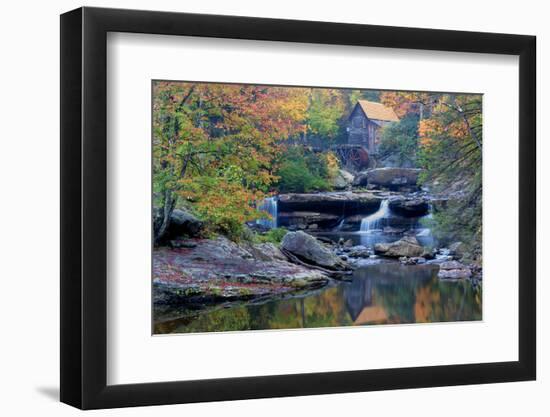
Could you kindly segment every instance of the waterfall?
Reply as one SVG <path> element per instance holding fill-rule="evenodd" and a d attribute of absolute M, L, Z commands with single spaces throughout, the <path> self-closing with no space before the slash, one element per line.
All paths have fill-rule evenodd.
<path fill-rule="evenodd" d="M 428 205 L 428 214 L 424 216 L 423 217 L 423 218 L 428 219 L 433 219 L 433 206 L 430 202 Z"/>
<path fill-rule="evenodd" d="M 381 228 L 382 225 L 381 220 L 387 217 L 389 213 L 389 200 L 383 200 L 380 205 L 379 209 L 374 213 L 366 217 L 361 220 L 360 231 L 362 232 L 366 232 Z"/>
<path fill-rule="evenodd" d="M 256 223 L 267 228 L 277 228 L 277 197 L 267 197 L 258 208 L 259 210 L 267 212 L 271 217 L 271 219 L 267 218 L 264 218 L 256 220 Z"/>
<path fill-rule="evenodd" d="M 341 231 L 342 228 L 345 222 L 345 218 L 342 218 L 334 229 L 334 231 Z"/>

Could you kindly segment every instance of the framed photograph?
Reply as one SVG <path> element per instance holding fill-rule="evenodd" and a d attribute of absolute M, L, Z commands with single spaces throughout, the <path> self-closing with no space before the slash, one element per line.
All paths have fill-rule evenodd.
<path fill-rule="evenodd" d="M 61 15 L 61 402 L 87 409 L 533 380 L 536 376 L 535 37 L 530 36 L 84 7 Z"/>

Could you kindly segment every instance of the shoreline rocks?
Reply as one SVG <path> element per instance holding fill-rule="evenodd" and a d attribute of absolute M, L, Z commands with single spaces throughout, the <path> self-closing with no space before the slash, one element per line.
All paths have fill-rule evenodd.
<path fill-rule="evenodd" d="M 214 239 L 190 239 L 195 245 L 194 247 L 178 248 L 161 247 L 153 249 L 153 300 L 155 304 L 197 305 L 240 300 L 248 300 L 322 287 L 330 281 L 327 274 L 322 271 L 291 263 L 274 244 L 269 244 L 239 245 L 221 236 Z"/>
<path fill-rule="evenodd" d="M 461 279 L 470 278 L 472 275 L 471 269 L 467 266 L 457 261 L 448 261 L 440 264 L 440 269 L 438 273 L 438 278 L 443 279 Z"/>

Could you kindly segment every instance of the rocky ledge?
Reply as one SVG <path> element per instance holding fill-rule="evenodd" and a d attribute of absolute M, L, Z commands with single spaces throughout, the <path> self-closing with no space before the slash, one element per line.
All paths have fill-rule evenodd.
<path fill-rule="evenodd" d="M 424 216 L 428 214 L 430 209 L 430 205 L 429 201 L 426 197 L 420 196 L 397 196 L 390 199 L 389 204 L 389 208 L 395 213 L 401 216 L 408 217 L 419 217 Z"/>
<path fill-rule="evenodd" d="M 325 192 L 321 193 L 303 194 L 297 193 L 283 194 L 279 195 L 278 204 L 279 216 L 286 212 L 304 212 L 327 213 L 333 213 L 338 215 L 360 213 L 368 214 L 377 210 L 380 206 L 381 198 L 369 192 Z"/>
<path fill-rule="evenodd" d="M 336 214 L 304 211 L 295 211 L 293 212 L 284 212 L 278 214 L 278 226 L 287 228 L 290 230 L 295 229 L 306 230 L 330 230 L 334 228 L 338 225 L 342 218 L 341 216 Z"/>
<path fill-rule="evenodd" d="M 182 247 L 173 248 L 163 247 L 155 248 L 153 253 L 154 291 L 154 304 L 193 304 L 216 303 L 227 301 L 249 300 L 322 287 L 329 282 L 328 274 L 321 270 L 289 262 L 287 257 L 273 244 L 267 243 L 253 245 L 249 244 L 238 245 L 221 236 L 214 239 L 188 239 Z"/>

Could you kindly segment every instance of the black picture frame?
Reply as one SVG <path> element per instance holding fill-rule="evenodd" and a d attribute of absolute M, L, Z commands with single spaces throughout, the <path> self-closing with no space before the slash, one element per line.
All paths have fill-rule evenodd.
<path fill-rule="evenodd" d="M 96 8 L 84 7 L 61 15 L 61 363 L 61 401 L 82 409 L 89 409 L 321 394 L 534 380 L 536 373 L 536 148 L 535 142 L 536 104 L 536 38 L 531 36 L 272 19 Z M 107 386 L 107 134 L 107 93 L 106 50 L 108 32 L 120 32 L 276 41 L 515 55 L 519 57 L 519 291 L 519 361 L 505 362 L 265 376 Z"/>

